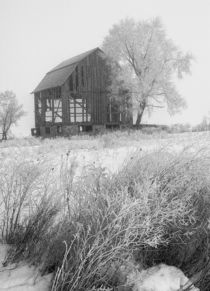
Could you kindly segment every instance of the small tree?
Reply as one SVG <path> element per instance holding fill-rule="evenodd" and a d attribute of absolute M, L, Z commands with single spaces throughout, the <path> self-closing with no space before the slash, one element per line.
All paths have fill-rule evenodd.
<path fill-rule="evenodd" d="M 150 113 L 154 108 L 164 107 L 166 103 L 169 113 L 175 113 L 181 109 L 186 105 L 184 100 L 177 91 L 174 84 L 174 77 L 176 72 L 178 78 L 182 78 L 183 73 L 190 73 L 190 66 L 192 59 L 191 54 L 183 54 L 166 35 L 162 25 L 159 19 L 148 21 L 136 22 L 131 19 L 126 19 L 113 26 L 108 35 L 105 39 L 103 45 L 103 49 L 108 56 L 113 60 L 118 62 L 122 69 L 118 71 L 122 74 L 117 79 L 123 79 L 133 96 L 135 106 L 137 110 L 137 116 L 136 125 L 140 125 L 144 111 L 147 109 Z"/>
<path fill-rule="evenodd" d="M 10 131 L 11 126 L 17 123 L 17 122 L 25 113 L 22 105 L 19 105 L 15 94 L 11 91 L 6 91 L 2 93 L 0 93 L 0 130 L 2 134 L 2 136 L 1 140 L 7 140 L 9 129 Z"/>
<path fill-rule="evenodd" d="M 193 127 L 193 131 L 210 131 L 210 114 L 209 112 L 208 116 L 204 116 L 201 122 L 195 126 Z"/>

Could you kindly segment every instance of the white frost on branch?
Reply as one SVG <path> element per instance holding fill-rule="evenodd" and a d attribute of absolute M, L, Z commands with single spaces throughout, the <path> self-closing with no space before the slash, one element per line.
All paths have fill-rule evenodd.
<path fill-rule="evenodd" d="M 115 70 L 113 74 L 113 81 L 112 90 L 115 91 L 116 87 L 116 77 L 119 83 L 120 78 L 124 82 L 124 86 L 128 88 L 133 94 L 135 102 L 138 106 L 138 113 L 142 116 L 145 110 L 155 108 L 162 107 L 166 105 L 170 113 L 175 113 L 186 106 L 185 102 L 178 92 L 174 84 L 175 78 L 182 78 L 184 74 L 190 74 L 190 66 L 193 58 L 191 54 L 181 52 L 176 46 L 171 39 L 167 37 L 163 26 L 159 18 L 153 20 L 136 22 L 132 19 L 127 19 L 123 20 L 118 24 L 114 25 L 105 39 L 103 45 L 103 49 L 111 60 L 120 64 L 121 69 Z"/>

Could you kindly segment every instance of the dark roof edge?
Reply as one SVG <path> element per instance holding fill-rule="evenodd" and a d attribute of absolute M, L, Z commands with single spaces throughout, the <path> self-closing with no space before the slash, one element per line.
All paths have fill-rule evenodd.
<path fill-rule="evenodd" d="M 53 72 L 57 71 L 70 66 L 75 65 L 75 64 L 80 62 L 88 56 L 84 56 L 84 58 L 83 58 L 79 61 L 72 63 L 68 65 L 66 65 L 56 69 L 53 69 L 47 72 L 47 74 L 49 74 Z M 104 53 L 98 46 L 97 48 L 90 50 L 90 54 L 91 54 L 97 50 L 99 50 L 103 53 Z M 78 54 L 77 56 L 79 56 Z"/>
<path fill-rule="evenodd" d="M 75 65 L 75 64 L 79 62 L 75 62 L 73 63 L 72 63 L 68 65 L 66 65 L 62 67 L 52 70 L 47 72 L 46 75 L 54 72 L 62 69 L 68 67 Z"/>
<path fill-rule="evenodd" d="M 31 94 L 38 93 L 46 90 L 58 88 L 62 86 L 61 84 L 60 86 L 56 86 L 47 88 L 42 90 L 36 91 L 36 87 L 32 92 L 29 93 Z"/>
<path fill-rule="evenodd" d="M 47 72 L 44 77 L 49 74 L 67 67 L 74 66 L 78 63 L 85 59 L 87 56 L 88 55 L 84 56 L 81 60 L 78 61 L 65 66 L 52 70 Z M 72 73 L 71 73 L 63 82 L 60 86 L 58 86 L 46 88 L 42 90 L 36 91 L 36 87 L 30 94 L 38 93 L 39 92 L 53 88 L 61 87 L 66 81 Z M 91 54 L 96 51 L 98 50 L 99 51 L 103 53 L 104 54 L 105 54 L 99 47 L 95 47 L 97 48 L 90 50 L 90 54 Z M 78 56 L 81 54 L 77 55 Z"/>

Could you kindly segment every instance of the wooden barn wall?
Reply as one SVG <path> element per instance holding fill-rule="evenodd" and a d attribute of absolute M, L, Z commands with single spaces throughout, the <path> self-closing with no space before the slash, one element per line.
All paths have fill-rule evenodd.
<path fill-rule="evenodd" d="M 78 98 L 83 98 L 87 100 L 87 110 L 88 114 L 91 114 L 91 123 L 96 124 L 102 124 L 106 123 L 107 111 L 106 113 L 107 103 L 106 89 L 107 75 L 107 67 L 104 59 L 100 55 L 97 51 L 87 57 L 78 64 L 77 67 L 62 87 L 63 109 L 63 122 L 67 124 L 70 122 L 69 118 L 70 114 L 69 109 L 69 98 L 72 93 L 74 96 L 78 96 Z"/>
<path fill-rule="evenodd" d="M 35 115 L 35 126 L 37 127 L 41 126 L 45 126 L 47 122 L 46 122 L 46 114 L 47 104 L 46 100 L 49 99 L 53 100 L 52 101 L 52 122 L 48 122 L 49 123 L 54 123 L 53 120 L 55 119 L 54 112 L 54 100 L 55 100 L 61 97 L 61 92 L 60 87 L 56 87 L 56 88 L 49 89 L 38 92 L 34 94 Z"/>
<path fill-rule="evenodd" d="M 45 103 L 43 99 L 43 92 L 38 92 L 34 94 L 35 111 L 35 126 L 37 127 L 41 126 L 45 124 Z M 41 106 L 41 111 L 40 108 L 40 104 Z"/>
<path fill-rule="evenodd" d="M 62 87 L 53 88 L 35 93 L 34 97 L 35 109 L 35 127 L 44 126 L 51 123 L 46 121 L 46 112 L 47 106 L 46 101 L 49 97 L 55 99 L 60 96 L 62 99 L 62 124 L 67 125 L 74 124 L 76 113 L 73 119 L 70 120 L 70 109 L 69 102 L 70 96 L 81 99 L 86 100 L 86 107 L 82 107 L 83 116 L 82 121 L 77 123 L 103 125 L 111 123 L 131 123 L 132 121 L 130 117 L 129 110 L 123 110 L 121 115 L 115 110 L 111 110 L 111 114 L 108 114 L 107 108 L 108 108 L 107 86 L 109 81 L 109 70 L 103 55 L 100 51 L 95 51 L 75 66 L 75 70 L 72 74 L 66 81 Z M 51 125 L 55 123 L 55 113 L 53 112 Z M 125 108 L 129 109 L 129 105 L 125 105 Z M 54 101 L 52 110 L 54 112 Z M 40 106 L 40 99 L 41 101 L 41 109 Z M 89 114 L 91 118 L 89 121 Z M 74 112 L 76 112 L 76 107 Z"/>
<path fill-rule="evenodd" d="M 35 112 L 34 110 L 35 120 L 35 127 L 39 127 L 41 123 L 41 119 L 39 114 L 38 111 L 38 102 L 39 94 L 41 93 L 35 93 L 34 96 L 34 106 Z"/>

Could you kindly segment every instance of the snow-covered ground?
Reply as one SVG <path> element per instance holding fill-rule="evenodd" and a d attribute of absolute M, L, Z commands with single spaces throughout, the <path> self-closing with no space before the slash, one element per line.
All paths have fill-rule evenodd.
<path fill-rule="evenodd" d="M 199 291 L 199 289 L 195 287 L 194 286 L 191 281 L 187 278 L 181 270 L 177 268 L 172 266 L 168 266 L 164 264 L 161 264 L 154 267 L 149 268 L 139 273 L 135 274 L 136 275 L 131 274 L 130 277 L 131 282 L 135 282 L 134 283 L 133 291 L 176 291 L 185 290 L 188 286 L 190 291 Z"/>
<path fill-rule="evenodd" d="M 14 144 L 0 144 L 0 170 L 8 169 L 16 163 L 30 161 L 41 166 L 43 172 L 50 173 L 52 180 L 59 182 L 59 177 L 62 165 L 66 161 L 75 165 L 74 177 L 80 177 L 88 167 L 102 168 L 109 174 L 115 173 L 131 158 L 138 152 L 141 156 L 152 151 L 158 151 L 162 149 L 166 149 L 171 152 L 176 151 L 180 151 L 186 147 L 190 147 L 193 151 L 204 147 L 208 148 L 210 144 L 210 133 L 192 134 L 175 135 L 166 137 L 146 138 L 142 138 L 135 135 L 128 136 L 110 137 L 108 135 L 99 139 L 64 140 L 64 139 L 51 140 L 40 142 L 36 142 L 30 146 L 30 143 L 26 146 L 19 143 L 19 145 Z M 50 282 L 53 275 L 49 275 L 41 277 L 38 270 L 23 263 L 18 265 L 12 265 L 5 267 L 2 266 L 8 247 L 5 245 L 0 245 L 0 290 L 20 291 L 44 291 L 49 290 Z M 152 289 L 153 283 L 148 278 L 146 284 L 151 288 L 146 290 L 152 290 L 157 291 L 161 289 Z M 171 282 L 167 275 L 168 269 L 165 269 L 165 282 Z M 161 275 L 156 274 L 152 280 L 157 283 Z M 169 291 L 169 283 L 160 291 Z M 137 283 L 134 290 L 138 291 L 142 290 Z M 180 278 L 175 281 L 180 283 Z"/>
<path fill-rule="evenodd" d="M 41 276 L 38 270 L 34 267 L 30 267 L 26 264 L 22 263 L 17 265 L 13 264 L 3 268 L 3 263 L 7 253 L 8 247 L 7 245 L 0 245 L 0 291 L 49 291 L 51 286 L 52 274 Z M 175 267 L 162 264 L 157 266 L 150 268 L 139 273 L 131 273 L 128 277 L 128 284 L 132 286 L 133 291 L 152 291 L 171 291 L 171 290 L 175 291 L 184 290 L 180 288 L 186 287 L 192 284 L 191 283 L 181 270 Z M 192 285 L 190 291 L 200 291 Z"/>
<path fill-rule="evenodd" d="M 159 136 L 142 136 L 135 133 L 128 135 L 106 135 L 99 138 L 85 139 L 85 137 L 71 140 L 65 139 L 61 139 L 38 141 L 27 141 L 27 146 L 23 144 L 25 142 L 18 139 L 16 145 L 14 141 L 0 144 L 0 163 L 19 160 L 26 161 L 35 161 L 44 165 L 49 168 L 53 168 L 56 172 L 62 162 L 68 158 L 69 162 L 74 162 L 77 167 L 76 175 L 81 175 L 83 169 L 88 166 L 100 167 L 105 168 L 107 172 L 113 173 L 119 170 L 124 163 L 137 151 L 138 152 L 141 150 L 142 155 L 152 151 L 157 151 L 162 149 L 173 152 L 178 152 L 188 147 L 195 151 L 203 147 L 208 148 L 210 144 L 210 135 L 209 131 L 204 133 L 192 133 L 168 135 L 163 137 Z"/>
<path fill-rule="evenodd" d="M 45 291 L 49 290 L 50 284 L 51 284 L 52 274 L 44 275 L 46 276 L 41 276 L 38 270 L 34 267 L 29 267 L 27 264 L 23 263 L 17 265 L 13 264 L 3 267 L 3 263 L 7 254 L 8 246 L 1 244 L 0 247 L 0 290 L 3 291 Z"/>

